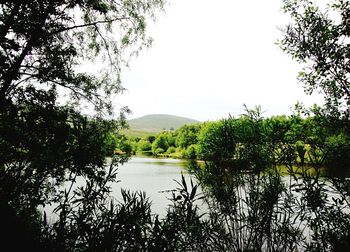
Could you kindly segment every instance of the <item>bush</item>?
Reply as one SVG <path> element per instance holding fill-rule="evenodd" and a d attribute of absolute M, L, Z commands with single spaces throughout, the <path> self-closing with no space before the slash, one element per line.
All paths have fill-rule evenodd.
<path fill-rule="evenodd" d="M 165 150 L 167 150 L 169 146 L 168 142 L 167 137 L 166 135 L 162 133 L 163 134 L 159 134 L 152 144 L 152 151 L 154 155 L 160 154 L 159 153 L 158 151 L 157 153 L 157 149 L 161 149 L 163 150 L 161 153 L 165 152 L 164 151 Z"/>
<path fill-rule="evenodd" d="M 235 145 L 236 145 L 234 137 L 234 123 L 233 119 L 224 119 L 219 121 L 206 124 L 199 133 L 198 150 L 199 157 L 205 160 L 217 162 L 219 163 L 224 161 L 229 160 L 234 157 Z"/>
<path fill-rule="evenodd" d="M 140 140 L 137 145 L 137 150 L 140 152 L 148 152 L 152 150 L 152 145 L 149 141 L 145 140 Z"/>
<path fill-rule="evenodd" d="M 153 150 L 153 154 L 156 156 L 165 152 L 164 149 L 160 148 L 157 148 L 154 152 Z"/>
<path fill-rule="evenodd" d="M 176 152 L 176 148 L 172 146 L 170 146 L 167 151 L 168 154 L 171 154 Z"/>
<path fill-rule="evenodd" d="M 194 144 L 193 144 L 189 146 L 188 147 L 185 152 L 185 157 L 189 159 L 196 159 L 197 157 L 197 150 L 198 146 Z"/>

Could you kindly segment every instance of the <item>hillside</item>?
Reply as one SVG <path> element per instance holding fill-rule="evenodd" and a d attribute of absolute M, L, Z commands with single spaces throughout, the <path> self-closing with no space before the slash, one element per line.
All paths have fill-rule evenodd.
<path fill-rule="evenodd" d="M 162 131 L 165 130 L 175 130 L 186 124 L 193 124 L 199 122 L 195 120 L 188 118 L 178 116 L 162 114 L 151 114 L 153 115 L 148 115 L 138 118 L 132 119 L 128 121 L 130 127 L 130 131 L 134 131 L 149 132 L 157 133 Z"/>

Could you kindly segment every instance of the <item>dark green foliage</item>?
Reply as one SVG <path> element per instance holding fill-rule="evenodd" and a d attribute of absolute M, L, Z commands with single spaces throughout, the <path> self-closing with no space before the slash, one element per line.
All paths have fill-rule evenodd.
<path fill-rule="evenodd" d="M 342 115 L 348 118 L 350 102 L 349 67 L 348 59 L 350 54 L 348 43 L 350 27 L 349 14 L 350 2 L 346 0 L 340 0 L 328 5 L 328 9 L 324 12 L 310 0 L 300 0 L 296 1 L 284 0 L 283 10 L 290 15 L 291 21 L 284 31 L 285 36 L 279 43 L 282 49 L 299 62 L 305 65 L 304 69 L 299 74 L 298 78 L 304 85 L 306 93 L 311 93 L 315 91 L 321 91 L 324 95 L 327 107 L 336 116 Z"/>
<path fill-rule="evenodd" d="M 284 177 L 275 169 L 260 174 L 247 173 L 233 169 L 223 170 L 213 162 L 208 162 L 202 167 L 192 166 L 192 170 L 198 179 L 202 188 L 208 208 L 210 223 L 223 227 L 221 235 L 226 238 L 220 240 L 221 246 L 230 251 L 293 251 L 297 250 L 308 251 L 346 251 L 350 248 L 349 237 L 349 190 L 347 180 L 338 178 L 330 179 L 323 177 L 316 167 L 316 173 L 310 173 L 307 169 L 297 174 L 293 172 Z M 210 233 L 215 236 L 215 230 Z"/>
<path fill-rule="evenodd" d="M 197 185 L 193 185 L 191 180 L 191 188 L 189 188 L 182 174 L 182 181 L 178 183 L 180 187 L 172 194 L 172 201 L 174 203 L 170 207 L 163 221 L 160 232 L 164 236 L 159 240 L 164 243 L 159 247 L 168 251 L 177 251 L 206 250 L 207 239 L 205 232 L 210 231 L 204 228 L 204 224 L 200 218 L 198 206 L 194 203 L 198 200 L 197 192 Z"/>
<path fill-rule="evenodd" d="M 18 206 L 36 206 L 45 202 L 47 196 L 45 191 L 63 182 L 66 172 L 71 171 L 80 175 L 90 175 L 95 172 L 92 166 L 103 166 L 106 156 L 112 156 L 114 148 L 114 143 L 110 141 L 110 131 L 117 125 L 112 121 L 107 122 L 99 119 L 89 119 L 80 115 L 71 109 L 53 106 L 51 99 L 46 100 L 34 98 L 30 100 L 23 100 L 20 107 L 9 104 L 6 108 L 7 112 L 1 114 L 1 147 L 2 157 L 0 161 L 2 176 L 5 176 L 2 191 L 12 198 L 18 200 L 28 193 L 28 197 L 36 197 L 30 201 L 26 196 L 23 202 L 17 202 Z M 11 182 L 12 186 L 4 186 L 5 182 Z M 54 178 L 55 182 L 51 185 L 49 178 Z M 17 188 L 18 183 L 22 186 Z M 47 94 L 43 93 L 42 98 Z"/>
<path fill-rule="evenodd" d="M 159 0 L 145 2 L 141 1 L 123 1 L 119 3 L 110 0 L 96 1 L 57 1 L 46 0 L 42 1 L 2 1 L 0 5 L 1 10 L 0 25 L 1 29 L 0 36 L 0 99 L 1 105 L 8 99 L 15 100 L 20 93 L 26 93 L 26 87 L 32 83 L 36 88 L 47 89 L 57 89 L 71 95 L 72 99 L 79 103 L 81 99 L 89 100 L 96 108 L 110 110 L 109 96 L 113 93 L 118 93 L 123 89 L 120 85 L 120 74 L 121 62 L 128 56 L 124 52 L 128 50 L 133 53 L 138 52 L 143 46 L 147 46 L 150 42 L 145 33 L 146 24 L 145 20 L 147 16 L 153 16 L 155 10 L 163 7 L 163 1 Z M 84 60 L 92 60 L 97 58 L 100 60 L 105 58 L 109 67 L 105 67 L 99 76 L 93 74 L 77 71 L 77 67 Z M 118 37 L 112 31 L 119 28 Z"/>
<path fill-rule="evenodd" d="M 175 147 L 175 143 L 176 139 L 173 134 L 172 132 L 168 132 L 166 135 L 167 139 L 167 142 L 169 146 L 170 148 L 170 146 Z"/>
<path fill-rule="evenodd" d="M 17 249 L 22 250 L 58 250 L 97 250 L 101 229 L 97 220 L 103 215 L 109 189 L 107 184 L 115 180 L 115 172 L 113 167 L 106 171 L 106 157 L 112 157 L 116 146 L 114 133 L 124 126 L 124 114 L 128 110 L 123 108 L 118 121 L 107 121 L 102 118 L 112 111 L 110 96 L 124 90 L 120 85 L 120 70 L 122 63 L 129 57 L 126 52 L 133 54 L 151 43 L 145 34 L 146 17 L 153 16 L 156 9 L 162 8 L 164 1 L 122 1 L 118 3 L 109 0 L 101 1 L 1 1 L 0 6 L 0 155 L 0 189 L 1 213 L 9 213 L 5 223 L 1 225 L 2 233 L 6 233 L 6 227 L 14 226 L 2 245 L 3 250 Z M 58 204 L 57 210 L 58 220 L 53 223 L 48 222 L 39 209 L 51 204 Z M 84 72 L 81 63 L 95 60 L 106 63 L 101 73 Z M 79 106 L 87 103 L 96 109 L 96 116 L 86 117 L 79 114 Z M 72 188 L 77 179 L 84 179 L 86 186 L 79 189 Z M 113 165 L 124 162 L 124 158 L 113 159 Z M 113 32 L 119 27 L 117 35 Z"/>
<path fill-rule="evenodd" d="M 147 140 L 152 144 L 156 138 L 155 136 L 149 136 L 145 139 Z"/>
<path fill-rule="evenodd" d="M 277 128 L 279 124 L 278 119 L 274 118 L 264 120 L 261 116 L 260 107 L 253 110 L 247 109 L 247 114 L 237 119 L 231 118 L 223 120 L 217 122 L 207 123 L 199 133 L 198 151 L 200 158 L 208 161 L 212 161 L 218 164 L 221 163 L 223 167 L 227 166 L 231 168 L 236 167 L 235 169 L 250 169 L 258 172 L 270 167 L 277 162 L 275 155 L 277 145 L 282 142 L 287 130 L 287 125 L 281 126 L 278 133 Z"/>
<path fill-rule="evenodd" d="M 232 159 L 234 152 L 236 143 L 234 135 L 234 127 L 233 120 L 229 119 L 225 119 L 215 122 L 207 123 L 203 128 L 200 133 L 198 137 L 199 148 L 198 152 L 200 157 L 206 160 L 214 161 L 219 163 L 226 162 Z"/>
<path fill-rule="evenodd" d="M 129 156 L 132 153 L 133 149 L 132 145 L 132 141 L 131 141 L 126 137 L 124 135 L 120 135 L 116 140 L 116 147 L 123 152 L 128 154 Z"/>
<path fill-rule="evenodd" d="M 152 151 L 154 155 L 156 155 L 165 152 L 169 147 L 168 138 L 166 133 L 163 133 L 158 135 L 152 144 Z"/>
<path fill-rule="evenodd" d="M 36 232 L 27 230 L 25 234 L 42 246 L 62 246 L 52 241 L 47 245 L 39 240 L 44 231 L 40 226 L 41 215 L 37 207 L 54 204 L 61 204 L 59 221 L 68 225 L 63 206 L 70 209 L 69 214 L 73 215 L 79 213 L 72 209 L 74 196 L 65 191 L 65 184 L 74 184 L 77 178 L 84 178 L 87 182 L 87 191 L 91 194 L 81 191 L 80 196 L 90 204 L 86 211 L 99 207 L 100 201 L 94 201 L 101 191 L 108 192 L 108 187 L 104 184 L 105 176 L 107 181 L 115 179 L 115 175 L 113 171 L 109 173 L 105 170 L 106 156 L 112 156 L 115 146 L 111 138 L 111 131 L 115 129 L 116 123 L 112 121 L 106 121 L 96 118 L 86 118 L 69 108 L 53 106 L 49 98 L 46 104 L 42 98 L 39 105 L 37 99 L 23 101 L 22 106 L 8 105 L 7 109 L 8 113 L 1 114 L 2 122 L 7 122 L 1 124 L 1 148 L 2 152 L 0 177 L 1 183 L 1 190 L 2 211 L 13 208 L 14 222 L 8 224 L 23 226 L 28 226 Z M 8 241 L 15 239 L 13 235 Z"/>
<path fill-rule="evenodd" d="M 275 172 L 269 172 L 265 174 L 247 174 L 233 170 L 223 171 L 212 162 L 206 164 L 204 168 L 196 170 L 195 173 L 200 182 L 206 196 L 205 200 L 209 207 L 209 217 L 211 222 L 222 227 L 224 232 L 224 239 L 220 239 L 221 246 L 228 251 L 279 251 L 283 250 L 290 251 L 296 248 L 300 241 L 301 235 L 296 227 L 291 223 L 288 214 L 289 209 L 285 204 L 289 200 L 287 192 L 279 174 Z"/>
<path fill-rule="evenodd" d="M 188 159 L 196 159 L 197 157 L 198 149 L 198 145 L 193 144 L 189 146 L 188 146 L 187 150 L 186 148 L 185 157 Z"/>

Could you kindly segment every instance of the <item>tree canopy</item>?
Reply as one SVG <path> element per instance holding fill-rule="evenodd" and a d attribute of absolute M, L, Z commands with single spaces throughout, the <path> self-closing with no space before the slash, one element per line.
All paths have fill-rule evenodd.
<path fill-rule="evenodd" d="M 78 246 L 93 249 L 87 240 L 78 245 L 82 232 L 92 229 L 98 230 L 95 223 L 90 221 L 106 214 L 109 189 L 108 183 L 115 182 L 116 166 L 127 158 L 112 156 L 117 144 L 112 134 L 123 124 L 123 120 L 104 120 L 103 116 L 112 115 L 112 101 L 113 95 L 122 91 L 120 75 L 122 66 L 128 62 L 129 57 L 139 52 L 142 48 L 151 44 L 151 40 L 146 33 L 146 24 L 164 4 L 163 0 L 142 1 L 138 0 L 37 0 L 32 1 L 6 0 L 0 2 L 0 185 L 1 233 L 5 233 L 3 248 L 13 250 L 34 249 L 49 250 L 55 248 L 60 251 L 73 250 Z M 53 203 L 60 220 L 49 224 L 38 208 Z M 92 105 L 96 112 L 95 116 L 82 116 L 80 106 Z M 84 181 L 83 187 L 73 188 L 78 176 Z M 111 168 L 106 167 L 108 157 L 114 157 L 108 163 Z M 79 221 L 85 228 L 79 229 Z M 126 108 L 121 110 L 122 116 Z M 24 242 L 26 236 L 29 243 Z"/>
<path fill-rule="evenodd" d="M 145 32 L 147 19 L 154 16 L 155 10 L 163 8 L 164 0 L 143 1 L 139 0 L 126 1 L 100 0 L 49 0 L 31 1 L 9 0 L 0 2 L 0 101 L 2 105 L 8 100 L 17 101 L 31 95 L 36 90 L 52 90 L 61 94 L 69 94 L 73 101 L 77 103 L 83 99 L 88 101 L 98 109 L 111 110 L 111 105 L 108 99 L 111 94 L 123 91 L 120 82 L 120 72 L 122 63 L 127 61 L 127 56 L 138 52 L 142 47 L 150 45 L 151 41 Z M 94 60 L 96 65 L 90 67 L 88 71 L 81 67 L 83 63 Z M 107 63 L 108 67 L 98 68 L 103 61 Z"/>
<path fill-rule="evenodd" d="M 328 5 L 326 9 L 322 9 L 309 0 L 284 0 L 283 10 L 291 16 L 291 22 L 284 30 L 284 38 L 280 41 L 280 45 L 283 50 L 305 66 L 298 76 L 299 80 L 303 83 L 307 93 L 311 93 L 317 91 L 324 94 L 326 104 L 330 112 L 338 116 L 342 115 L 348 118 L 350 111 L 350 75 L 349 77 L 350 63 L 349 59 L 350 53 L 350 17 L 349 13 L 350 7 L 350 2 L 346 0 L 340 0 Z"/>

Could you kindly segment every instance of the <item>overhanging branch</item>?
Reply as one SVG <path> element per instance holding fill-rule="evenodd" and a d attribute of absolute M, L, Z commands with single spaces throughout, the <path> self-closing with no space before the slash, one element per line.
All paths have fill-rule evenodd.
<path fill-rule="evenodd" d="M 95 26 L 99 24 L 109 23 L 112 22 L 124 20 L 131 19 L 128 17 L 119 17 L 121 18 L 117 18 L 108 20 L 100 20 L 95 22 L 84 24 L 72 26 L 64 28 L 51 32 L 50 35 L 57 34 L 66 31 L 72 30 L 74 29 L 87 27 L 91 26 Z"/>

